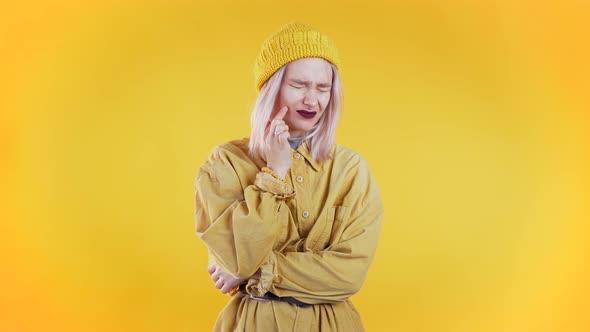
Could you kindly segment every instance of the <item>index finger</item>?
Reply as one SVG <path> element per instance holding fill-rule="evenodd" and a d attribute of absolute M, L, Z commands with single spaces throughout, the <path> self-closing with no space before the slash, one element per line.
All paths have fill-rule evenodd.
<path fill-rule="evenodd" d="M 286 114 L 288 109 L 288 107 L 287 106 L 283 106 L 275 116 L 273 120 L 282 120 Z"/>

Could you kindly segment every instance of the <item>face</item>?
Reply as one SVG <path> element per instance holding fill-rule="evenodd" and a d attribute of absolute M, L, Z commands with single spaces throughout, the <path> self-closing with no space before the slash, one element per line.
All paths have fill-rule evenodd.
<path fill-rule="evenodd" d="M 332 70 L 330 64 L 326 59 L 315 58 L 301 58 L 288 63 L 282 80 L 275 112 L 284 106 L 288 106 L 288 111 L 283 120 L 289 127 L 290 137 L 301 137 L 308 133 L 319 120 L 327 106 L 331 96 L 332 74 Z"/>

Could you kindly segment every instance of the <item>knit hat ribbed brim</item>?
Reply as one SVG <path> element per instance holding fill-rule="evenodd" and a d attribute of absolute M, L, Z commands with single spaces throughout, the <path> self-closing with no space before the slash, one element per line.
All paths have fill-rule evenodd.
<path fill-rule="evenodd" d="M 280 67 L 289 62 L 298 59 L 306 57 L 318 57 L 323 58 L 335 65 L 338 70 L 340 70 L 340 62 L 338 50 L 335 44 L 328 36 L 317 30 L 304 24 L 293 22 L 286 25 L 280 30 L 265 40 L 255 63 L 254 69 L 255 85 L 257 91 L 260 91 L 263 85 Z"/>

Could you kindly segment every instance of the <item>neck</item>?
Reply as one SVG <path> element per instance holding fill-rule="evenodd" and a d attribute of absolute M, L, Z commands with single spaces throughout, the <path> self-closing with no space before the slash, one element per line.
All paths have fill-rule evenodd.
<path fill-rule="evenodd" d="M 304 137 L 293 137 L 288 139 L 290 145 L 292 149 L 296 150 L 298 147 L 303 141 Z"/>
<path fill-rule="evenodd" d="M 291 130 L 289 131 L 292 138 L 304 138 L 308 133 L 304 131 L 299 131 L 301 130 L 293 131 Z"/>

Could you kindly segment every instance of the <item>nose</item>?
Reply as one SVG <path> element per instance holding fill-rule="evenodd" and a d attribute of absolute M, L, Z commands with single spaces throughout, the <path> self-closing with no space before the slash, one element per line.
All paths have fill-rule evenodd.
<path fill-rule="evenodd" d="M 318 98 L 317 93 L 313 90 L 315 89 L 308 89 L 305 93 L 303 101 L 303 103 L 311 108 L 316 107 L 318 104 Z"/>

